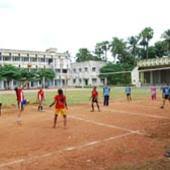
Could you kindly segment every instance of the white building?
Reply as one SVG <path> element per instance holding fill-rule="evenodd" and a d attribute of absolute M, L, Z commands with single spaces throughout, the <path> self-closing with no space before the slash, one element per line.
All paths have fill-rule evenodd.
<path fill-rule="evenodd" d="M 69 85 L 75 87 L 93 86 L 99 86 L 104 84 L 105 80 L 100 78 L 99 76 L 100 72 L 100 69 L 106 64 L 105 62 L 97 61 L 84 61 L 86 62 L 82 62 L 72 63 L 71 65 L 71 69 L 70 74 L 71 78 L 69 82 Z"/>
<path fill-rule="evenodd" d="M 17 67 L 32 69 L 46 68 L 50 68 L 54 70 L 56 74 L 54 80 L 50 81 L 46 81 L 46 85 L 49 86 L 61 86 L 67 83 L 65 77 L 67 77 L 71 62 L 67 54 L 68 53 L 59 53 L 56 48 L 50 48 L 43 52 L 44 51 L 36 51 L 18 50 L 4 49 L 0 49 L 0 66 L 2 66 L 6 64 L 11 64 Z M 30 86 L 31 88 L 36 87 L 42 84 L 41 80 L 37 82 L 30 82 Z M 0 89 L 2 89 L 6 88 L 7 84 L 6 80 L 1 80 L 0 83 Z M 17 80 L 16 82 L 15 80 L 11 82 L 11 88 L 15 87 L 17 84 Z"/>

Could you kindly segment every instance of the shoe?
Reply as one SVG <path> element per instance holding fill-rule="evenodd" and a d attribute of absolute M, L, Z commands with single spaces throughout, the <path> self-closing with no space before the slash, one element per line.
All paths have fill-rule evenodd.
<path fill-rule="evenodd" d="M 159 107 L 162 109 L 165 107 L 163 106 Z"/>

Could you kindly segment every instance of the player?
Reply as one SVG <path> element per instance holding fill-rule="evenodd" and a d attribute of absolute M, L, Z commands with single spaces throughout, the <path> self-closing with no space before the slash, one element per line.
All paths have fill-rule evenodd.
<path fill-rule="evenodd" d="M 128 87 L 125 87 L 125 93 L 127 97 L 127 101 L 131 101 L 132 100 L 131 95 L 131 91 L 132 91 L 130 86 L 126 86 Z"/>
<path fill-rule="evenodd" d="M 43 103 L 45 99 L 45 93 L 42 87 L 41 87 L 38 92 L 37 95 L 37 101 L 39 105 L 38 106 L 38 111 L 43 111 Z"/>
<path fill-rule="evenodd" d="M 97 87 L 94 87 L 92 91 L 91 98 L 90 96 L 92 110 L 90 111 L 93 112 L 94 112 L 94 103 L 96 103 L 98 110 L 100 113 L 100 109 L 98 101 L 98 96 Z"/>
<path fill-rule="evenodd" d="M 17 124 L 20 125 L 21 125 L 21 115 L 24 110 L 24 107 L 27 103 L 26 99 L 24 99 L 24 95 L 22 85 L 18 86 L 20 87 L 15 88 L 17 100 L 18 109 L 19 111 L 17 117 Z"/>
<path fill-rule="evenodd" d="M 161 109 L 163 109 L 167 100 L 169 100 L 170 102 L 170 87 L 168 87 L 168 83 L 166 86 L 162 87 L 162 91 L 163 103 L 161 107 Z"/>
<path fill-rule="evenodd" d="M 103 91 L 104 101 L 103 105 L 106 106 L 110 105 L 109 104 L 110 92 L 110 87 L 108 87 L 107 85 L 103 87 Z"/>
<path fill-rule="evenodd" d="M 150 87 L 151 93 L 151 98 L 152 100 L 156 100 L 156 90 L 157 90 L 155 85 L 154 85 Z"/>
<path fill-rule="evenodd" d="M 66 128 L 67 124 L 67 118 L 66 109 L 68 109 L 67 105 L 66 98 L 63 93 L 63 90 L 61 89 L 58 90 L 58 95 L 55 96 L 54 99 L 53 103 L 50 105 L 48 106 L 51 107 L 54 105 L 55 105 L 55 110 L 54 121 L 53 128 L 56 128 L 57 120 L 59 114 L 61 114 L 63 116 L 64 120 L 64 128 Z"/>

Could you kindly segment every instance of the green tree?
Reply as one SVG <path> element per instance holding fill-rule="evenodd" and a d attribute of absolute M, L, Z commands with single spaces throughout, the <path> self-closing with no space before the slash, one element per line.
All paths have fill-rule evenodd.
<path fill-rule="evenodd" d="M 145 57 L 146 58 L 148 59 L 148 54 L 149 42 L 153 37 L 154 32 L 152 28 L 151 27 L 147 27 L 143 30 L 142 31 L 139 35 L 140 39 L 141 39 L 140 43 L 141 47 L 142 45 L 144 49 L 146 54 Z"/>
<path fill-rule="evenodd" d="M 156 55 L 155 53 L 156 57 L 164 57 L 162 56 L 166 55 L 166 42 L 164 41 L 159 41 L 154 44 L 155 50 Z"/>
<path fill-rule="evenodd" d="M 100 58 L 105 61 L 107 61 L 107 53 L 109 49 L 109 41 L 102 41 L 104 42 L 97 43 L 95 47 L 95 53 L 98 57 L 99 58 Z"/>
<path fill-rule="evenodd" d="M 167 30 L 163 33 L 162 38 L 163 38 L 166 45 L 166 52 L 169 57 L 170 55 L 170 29 Z"/>
<path fill-rule="evenodd" d="M 100 60 L 102 59 L 97 56 L 92 55 L 90 51 L 86 48 L 80 48 L 77 54 L 76 55 L 76 61 L 79 62 L 93 60 L 97 60 L 95 61 Z"/>
<path fill-rule="evenodd" d="M 43 86 L 45 86 L 45 84 L 46 80 L 50 80 L 54 79 L 55 75 L 55 72 L 51 69 L 39 69 L 38 71 L 37 69 L 36 75 L 36 79 L 41 80 L 43 82 Z"/>
<path fill-rule="evenodd" d="M 128 48 L 129 49 L 131 54 L 135 57 L 137 58 L 139 55 L 139 49 L 138 44 L 139 40 L 139 36 L 132 36 L 128 38 L 128 45 L 129 43 Z"/>
<path fill-rule="evenodd" d="M 105 74 L 100 74 L 100 77 L 103 78 L 107 78 L 109 86 L 110 85 L 123 85 L 130 84 L 131 82 L 131 74 L 129 73 L 111 74 L 107 74 L 106 73 L 113 72 L 130 71 L 134 68 L 128 64 L 122 63 L 124 64 L 120 63 L 115 64 L 109 63 L 108 64 L 100 69 L 100 73 L 105 73 Z"/>
<path fill-rule="evenodd" d="M 18 68 L 12 65 L 4 65 L 1 69 L 1 78 L 6 79 L 7 83 L 7 88 L 10 89 L 10 82 L 13 80 L 18 80 L 20 76 L 20 72 Z"/>
<path fill-rule="evenodd" d="M 116 57 L 118 57 L 120 59 L 124 54 L 126 50 L 126 44 L 123 39 L 120 39 L 116 37 L 113 37 L 113 38 L 110 44 L 110 50 L 114 59 L 114 62 L 116 62 Z"/>

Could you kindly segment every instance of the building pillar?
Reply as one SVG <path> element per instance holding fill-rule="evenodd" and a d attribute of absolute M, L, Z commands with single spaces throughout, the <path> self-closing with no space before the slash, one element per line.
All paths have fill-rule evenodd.
<path fill-rule="evenodd" d="M 144 83 L 144 72 L 140 72 L 140 82 L 143 83 Z"/>
<path fill-rule="evenodd" d="M 153 84 L 153 71 L 150 71 L 150 84 Z"/>
<path fill-rule="evenodd" d="M 161 84 L 161 71 L 158 71 L 158 84 Z"/>

